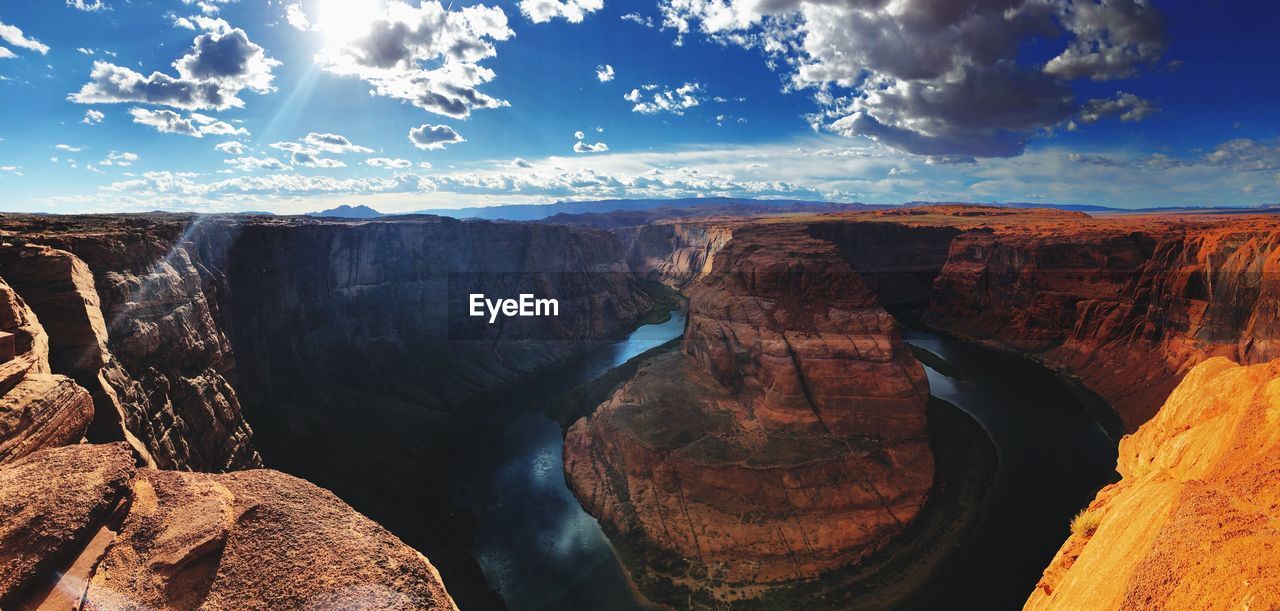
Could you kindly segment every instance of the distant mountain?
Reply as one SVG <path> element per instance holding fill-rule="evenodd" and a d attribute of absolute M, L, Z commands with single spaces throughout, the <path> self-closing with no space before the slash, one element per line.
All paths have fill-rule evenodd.
<path fill-rule="evenodd" d="M 671 211 L 696 209 L 703 210 L 725 209 L 726 213 L 741 214 L 752 212 L 766 213 L 773 212 L 818 212 L 866 209 L 872 207 L 858 203 L 815 202 L 800 200 L 762 200 L 716 197 L 703 198 L 574 201 L 545 204 L 525 204 L 456 209 L 428 209 L 415 213 L 464 218 L 519 221 L 539 221 L 558 215 L 574 215 L 600 213 L 646 211 L 666 208 Z"/>
<path fill-rule="evenodd" d="M 1043 208 L 1083 212 L 1119 212 L 1128 211 L 1128 209 L 1098 205 L 1062 203 L 1064 204 L 1050 203 L 1004 202 L 962 202 L 940 201 L 913 201 L 903 204 L 908 206 L 919 205 L 953 204 L 966 205 L 981 205 L 999 207 L 1018 208 L 1039 209 Z"/>
<path fill-rule="evenodd" d="M 344 204 L 333 208 L 317 212 L 306 213 L 305 216 L 330 218 L 341 218 L 364 219 L 379 218 L 387 215 L 367 206 L 363 205 L 352 206 Z"/>

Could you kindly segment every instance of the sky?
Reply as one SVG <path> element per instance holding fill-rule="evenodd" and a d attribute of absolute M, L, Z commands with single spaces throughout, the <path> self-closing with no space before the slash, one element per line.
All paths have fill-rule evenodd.
<path fill-rule="evenodd" d="M 346 204 L 371 206 L 385 212 L 570 200 L 723 196 L 895 204 L 910 201 L 1028 202 L 1094 204 L 1126 207 L 1280 203 L 1280 39 L 1280 3 L 1184 0 L 452 0 L 0 0 L 0 210 L 64 213 L 162 210 L 304 212 Z"/>

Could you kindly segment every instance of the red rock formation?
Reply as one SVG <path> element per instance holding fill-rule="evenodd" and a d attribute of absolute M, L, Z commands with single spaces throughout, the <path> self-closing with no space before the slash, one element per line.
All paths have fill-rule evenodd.
<path fill-rule="evenodd" d="M 1280 583 L 1275 546 L 1280 539 L 1280 426 L 1280 360 L 1252 366 L 1240 366 L 1217 356 L 1193 367 L 1153 418 L 1121 442 L 1118 467 L 1123 480 L 1103 489 L 1073 525 L 1073 531 L 1027 602 L 1027 609 L 1246 608 L 1275 608 L 1280 605 Z"/>
<path fill-rule="evenodd" d="M 7 608 L 45 605 L 79 609 L 153 608 L 158 609 L 257 609 L 314 608 L 456 609 L 432 565 L 421 555 L 320 488 L 275 471 L 257 470 L 217 475 L 136 469 L 125 444 L 72 446 L 42 451 L 0 469 L 0 604 Z"/>
<path fill-rule="evenodd" d="M 566 437 L 565 468 L 572 487 L 583 505 L 612 529 L 633 535 L 708 567 L 713 581 L 766 583 L 813 576 L 821 571 L 853 563 L 898 533 L 919 511 L 932 484 L 933 466 L 925 430 L 924 405 L 928 392 L 923 370 L 900 341 L 894 323 L 830 243 L 808 238 L 802 225 L 742 228 L 715 254 L 710 273 L 692 287 L 684 354 L 667 354 L 647 364 L 592 415 L 572 425 Z"/>
<path fill-rule="evenodd" d="M 1195 220 L 1172 218 L 1120 218 L 1074 220 L 1069 225 L 1031 216 L 1026 222 L 989 225 L 957 236 L 938 280 L 926 318 L 931 324 L 961 336 L 1030 353 L 1050 365 L 1073 374 L 1112 403 L 1129 431 L 1149 419 L 1169 392 L 1193 365 L 1218 354 L 1249 364 L 1280 357 L 1280 314 L 1270 307 L 1280 295 L 1280 225 L 1274 218 Z"/>
<path fill-rule="evenodd" d="M 93 415 L 92 400 L 86 391 L 64 376 L 51 374 L 48 356 L 48 337 L 34 314 L 7 284 L 0 280 L 0 332 L 9 334 L 13 349 L 12 357 L 0 363 L 0 463 L 8 462 L 40 449 L 76 442 L 83 436 Z"/>

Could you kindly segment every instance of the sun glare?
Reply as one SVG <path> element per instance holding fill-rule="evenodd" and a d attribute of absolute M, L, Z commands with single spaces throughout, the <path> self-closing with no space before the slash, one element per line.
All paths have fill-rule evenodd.
<path fill-rule="evenodd" d="M 330 43 L 337 43 L 350 41 L 367 32 L 370 25 L 381 12 L 383 0 L 321 0 L 317 5 L 316 26 L 325 36 Z"/>

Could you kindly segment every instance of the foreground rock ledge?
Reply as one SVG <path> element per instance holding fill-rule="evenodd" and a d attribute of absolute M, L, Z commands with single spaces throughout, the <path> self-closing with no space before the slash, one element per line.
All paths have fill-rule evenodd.
<path fill-rule="evenodd" d="M 1221 356 L 1197 365 L 1180 383 L 1154 418 L 1121 442 L 1118 465 L 1123 480 L 1103 489 L 1072 526 L 1073 534 L 1063 545 L 1025 606 L 1029 609 L 1132 609 L 1136 608 L 1263 609 L 1280 607 L 1280 360 L 1242 367 Z"/>
<path fill-rule="evenodd" d="M 6 609 L 42 606 L 78 609 L 266 609 L 313 608 L 457 609 L 432 565 L 422 555 L 321 488 L 274 470 L 254 470 L 222 475 L 136 469 L 126 444 L 69 446 L 38 452 L 0 469 L 0 606 Z"/>

